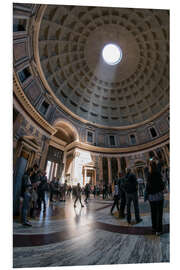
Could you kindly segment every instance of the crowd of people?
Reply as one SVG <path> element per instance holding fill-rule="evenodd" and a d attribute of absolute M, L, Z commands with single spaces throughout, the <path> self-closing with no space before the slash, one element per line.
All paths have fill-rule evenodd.
<path fill-rule="evenodd" d="M 43 212 L 46 212 L 46 202 L 45 195 L 48 190 L 49 196 L 50 203 L 58 201 L 65 202 L 67 198 L 73 198 L 75 208 L 78 201 L 83 208 L 85 203 L 87 205 L 90 198 L 90 193 L 94 198 L 98 198 L 101 196 L 103 200 L 109 199 L 114 200 L 110 211 L 112 215 L 115 207 L 117 208 L 119 214 L 119 218 L 126 218 L 128 224 L 131 224 L 131 205 L 133 202 L 136 224 L 142 221 L 140 216 L 139 203 L 139 198 L 144 196 L 144 201 L 149 201 L 151 213 L 152 229 L 159 236 L 162 232 L 162 219 L 163 213 L 164 191 L 169 189 L 169 174 L 159 166 L 158 159 L 154 158 L 147 161 L 146 176 L 146 185 L 142 178 L 137 178 L 130 168 L 126 168 L 125 174 L 120 173 L 113 181 L 113 185 L 96 185 L 92 186 L 88 183 L 82 188 L 79 183 L 74 186 L 68 185 L 66 180 L 65 183 L 60 183 L 59 178 L 54 178 L 49 184 L 45 171 L 40 170 L 37 164 L 30 168 L 26 171 L 22 179 L 22 183 L 21 196 L 22 200 L 21 217 L 22 224 L 26 226 L 32 226 L 28 219 L 29 215 L 32 219 L 36 214 L 36 210 L 41 210 L 43 205 Z M 82 194 L 83 196 L 83 202 L 82 199 Z"/>
<path fill-rule="evenodd" d="M 143 181 L 138 181 L 135 175 L 130 168 L 126 168 L 126 172 L 123 176 L 120 172 L 119 179 L 117 176 L 114 182 L 114 191 L 113 204 L 111 208 L 111 215 L 115 207 L 116 207 L 119 213 L 119 218 L 124 218 L 126 217 L 128 224 L 131 224 L 131 205 L 133 202 L 136 224 L 142 221 L 140 216 L 139 203 L 139 197 L 143 195 L 145 203 L 148 200 L 150 207 L 152 227 L 152 232 L 158 236 L 163 233 L 163 228 L 162 223 L 163 215 L 164 195 L 169 189 L 169 173 L 167 178 L 167 176 L 159 165 L 159 160 L 154 157 L 147 161 L 147 172 L 146 185 Z M 126 207 L 126 213 L 124 212 Z"/>

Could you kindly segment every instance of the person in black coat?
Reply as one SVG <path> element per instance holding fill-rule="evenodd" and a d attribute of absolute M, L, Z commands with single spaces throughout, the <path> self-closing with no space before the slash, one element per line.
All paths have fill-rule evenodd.
<path fill-rule="evenodd" d="M 131 202 L 133 202 L 135 212 L 135 216 L 136 222 L 137 223 L 141 222 L 142 220 L 140 217 L 139 211 L 138 194 L 138 183 L 135 174 L 132 173 L 130 168 L 126 168 L 126 172 L 124 188 L 126 193 L 127 207 L 127 220 L 128 224 L 131 224 Z"/>
<path fill-rule="evenodd" d="M 149 171 L 145 192 L 145 201 L 148 200 L 150 205 L 151 211 L 152 230 L 157 236 L 163 233 L 162 225 L 163 209 L 164 197 L 163 192 L 165 188 L 164 182 L 163 182 L 161 174 L 157 165 L 158 165 L 156 160 L 154 159 L 153 159 L 148 162 L 149 164 Z"/>

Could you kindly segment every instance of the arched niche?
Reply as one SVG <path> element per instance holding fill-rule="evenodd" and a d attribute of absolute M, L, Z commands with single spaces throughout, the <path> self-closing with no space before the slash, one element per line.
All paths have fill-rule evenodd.
<path fill-rule="evenodd" d="M 57 138 L 69 144 L 75 141 L 79 141 L 79 135 L 77 130 L 69 121 L 62 119 L 57 119 L 54 123 L 54 125 L 52 125 L 56 128 L 57 132 L 53 135 Z"/>
<path fill-rule="evenodd" d="M 137 178 L 140 178 L 145 179 L 144 168 L 145 170 L 146 164 L 143 160 L 137 160 L 134 165 L 134 167 L 135 173 Z"/>

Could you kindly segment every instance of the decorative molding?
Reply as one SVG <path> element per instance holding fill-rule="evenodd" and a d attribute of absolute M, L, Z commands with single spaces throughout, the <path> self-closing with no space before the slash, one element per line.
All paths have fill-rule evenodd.
<path fill-rule="evenodd" d="M 41 126 L 49 133 L 53 135 L 54 134 L 55 134 L 57 130 L 48 123 L 36 110 L 25 95 L 20 85 L 17 77 L 14 71 L 13 73 L 13 90 L 20 103 L 21 103 L 26 112 Z"/>
<path fill-rule="evenodd" d="M 97 153 L 107 154 L 107 156 L 109 152 L 110 156 L 112 154 L 124 155 L 123 156 L 130 154 L 129 155 L 150 151 L 152 151 L 151 150 L 161 146 L 168 143 L 169 141 L 169 135 L 167 134 L 163 136 L 147 143 L 136 146 L 131 146 L 124 148 L 107 148 L 99 147 L 95 146 L 80 142 L 74 142 L 68 145 L 65 149 L 67 152 L 70 151 L 75 148 L 79 148 L 85 150 L 86 150 Z"/>

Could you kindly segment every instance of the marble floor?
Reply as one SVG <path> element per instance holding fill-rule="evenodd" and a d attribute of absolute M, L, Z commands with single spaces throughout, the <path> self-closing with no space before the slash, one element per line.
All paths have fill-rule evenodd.
<path fill-rule="evenodd" d="M 13 268 L 32 267 L 88 265 L 119 264 L 147 263 L 164 262 L 170 262 L 169 249 L 169 196 L 167 193 L 165 197 L 163 220 L 163 227 L 164 233 L 160 236 L 153 235 L 151 229 L 151 221 L 148 202 L 144 202 L 141 197 L 139 201 L 141 217 L 144 220 L 138 224 L 127 225 L 126 219 L 119 219 L 116 208 L 113 215 L 110 214 L 112 200 L 103 200 L 100 198 L 93 199 L 93 195 L 86 206 L 82 209 L 78 202 L 76 208 L 73 207 L 73 199 L 69 198 L 64 202 L 56 202 L 50 203 L 47 197 L 47 209 L 44 214 L 42 210 L 36 213 L 36 218 L 31 220 L 32 227 L 23 227 L 18 218 L 14 218 L 13 227 Z M 134 214 L 132 214 L 132 222 L 134 219 Z"/>

